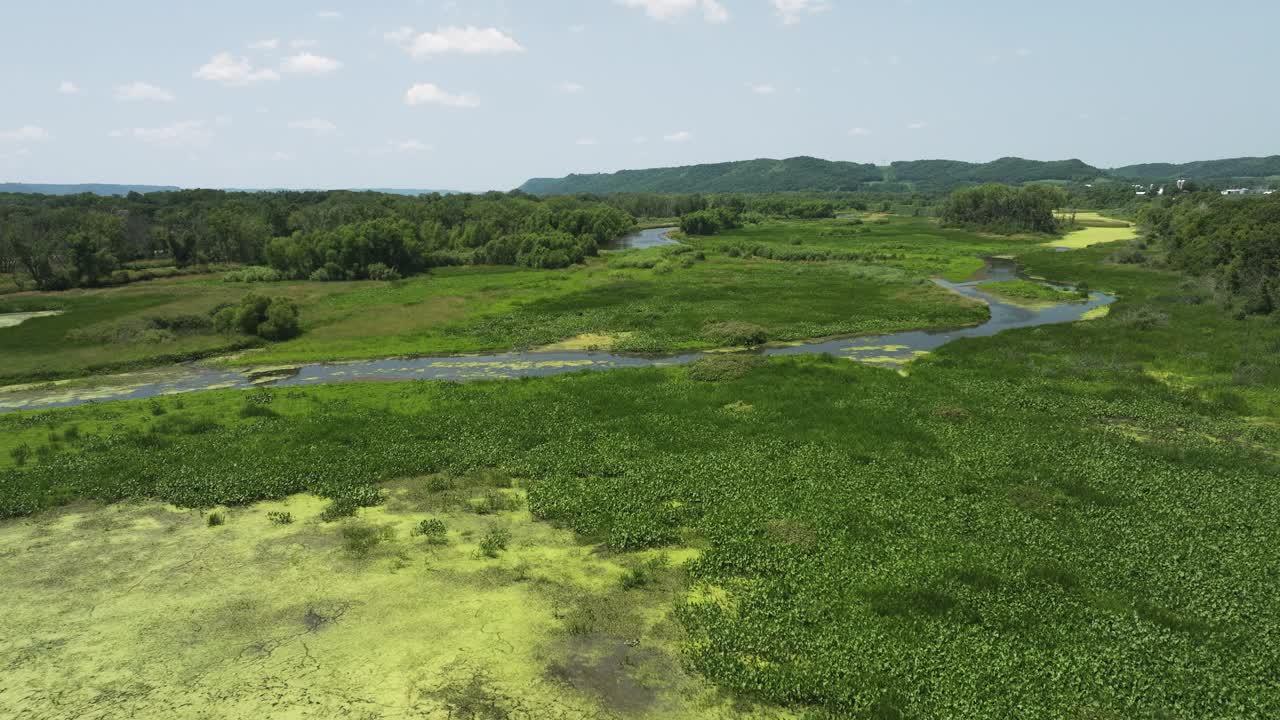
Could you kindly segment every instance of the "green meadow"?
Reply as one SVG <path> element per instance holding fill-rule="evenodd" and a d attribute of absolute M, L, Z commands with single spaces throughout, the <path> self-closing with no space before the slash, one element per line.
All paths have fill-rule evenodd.
<path fill-rule="evenodd" d="M 0 642 L 1 709 L 29 716 L 57 701 L 69 714 L 197 718 L 205 707 L 268 715 L 267 696 L 347 717 L 515 717 L 1094 718 L 1271 717 L 1280 714 L 1280 607 L 1274 601 L 1280 521 L 1280 324 L 1267 317 L 1224 314 L 1206 284 L 1152 264 L 1115 264 L 1116 244 L 1058 253 L 1029 241 L 996 240 L 896 218 L 887 224 L 776 223 L 692 242 L 694 252 L 610 255 L 558 276 L 529 271 L 445 270 L 405 284 L 323 286 L 303 311 L 307 334 L 258 354 L 273 360 L 315 358 L 364 336 L 380 350 L 487 348 L 510 336 L 531 344 L 588 333 L 644 335 L 664 347 L 697 346 L 708 322 L 755 323 L 777 338 L 856 328 L 862 313 L 887 326 L 946 324 L 973 314 L 920 279 L 972 274 L 976 255 L 1016 253 L 1034 275 L 1114 293 L 1121 299 L 1104 318 L 956 341 L 896 372 L 814 355 L 463 384 L 422 382 L 227 391 L 0 416 L 0 535 L 10 641 Z M 464 287 L 484 298 L 434 327 L 409 314 L 380 319 L 378 308 L 461 296 Z M 537 328 L 515 336 L 498 311 Z M 656 316 L 629 326 L 627 313 L 648 305 Z M 214 294 L 224 286 L 207 278 L 192 285 Z"/>
<path fill-rule="evenodd" d="M 589 335 L 605 336 L 617 351 L 660 352 L 717 347 L 722 341 L 716 328 L 729 324 L 753 324 L 771 341 L 974 324 L 986 317 L 984 308 L 931 284 L 931 276 L 963 281 L 982 267 L 981 257 L 1025 250 L 1031 241 L 994 238 L 936 226 L 924 218 L 882 218 L 872 221 L 772 221 L 710 238 L 686 238 L 686 246 L 606 254 L 564 271 L 485 266 L 438 268 L 428 274 L 398 281 L 233 283 L 218 275 L 165 278 L 117 288 L 17 294 L 0 297 L 0 312 L 63 309 L 61 316 L 34 319 L 0 331 L 0 382 L 15 383 L 132 369 L 237 353 L 230 363 L 263 364 L 526 349 Z M 250 291 L 289 297 L 300 306 L 303 333 L 294 339 L 265 346 L 252 337 L 220 334 L 193 322 Z"/>

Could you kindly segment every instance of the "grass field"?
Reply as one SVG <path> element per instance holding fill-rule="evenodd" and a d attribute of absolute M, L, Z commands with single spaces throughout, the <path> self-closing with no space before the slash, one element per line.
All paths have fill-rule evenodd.
<path fill-rule="evenodd" d="M 1084 302 L 1088 298 L 1082 297 L 1080 293 L 1062 290 L 1036 282 L 1024 280 L 985 283 L 981 286 L 983 291 L 1001 298 L 1018 304 L 1034 306 L 1043 305 L 1052 305 L 1068 302 Z"/>
<path fill-rule="evenodd" d="M 304 334 L 298 338 L 239 355 L 234 363 L 265 364 L 410 355 L 429 355 L 539 347 L 587 334 L 623 338 L 614 349 L 656 352 L 716 347 L 715 325 L 743 322 L 761 327 L 769 339 L 783 341 L 842 334 L 881 333 L 918 328 L 962 325 L 982 321 L 985 310 L 926 281 L 934 275 L 962 281 L 982 266 L 981 257 L 1026 249 L 1029 241 L 995 239 L 937 227 L 923 219 L 887 218 L 865 224 L 837 221 L 768 223 L 708 239 L 690 239 L 687 247 L 610 253 L 564 272 L 492 267 L 440 268 L 427 275 L 396 282 L 234 284 L 213 276 L 164 279 L 118 288 L 57 293 L 23 293 L 0 298 L 0 311 L 60 309 L 66 313 L 0 330 L 0 383 L 14 383 L 160 364 L 223 353 L 256 343 L 248 338 L 223 336 L 208 330 L 160 337 L 146 330 L 158 318 L 205 313 L 250 291 L 286 295 L 300 304 Z"/>
<path fill-rule="evenodd" d="M 422 382 L 231 392 L 0 416 L 0 515 L 29 516 L 0 523 L 5 548 L 39 547 L 49 559 L 34 567 L 14 550 L 0 564 L 8 617 L 25 631 L 0 641 L 0 664 L 22 689 L 0 699 L 16 715 L 59 699 L 85 715 L 111 707 L 136 717 L 172 716 L 173 686 L 260 715 L 269 696 L 363 709 L 365 716 L 547 717 L 717 717 L 738 706 L 768 717 L 775 705 L 810 718 L 887 717 L 1273 717 L 1280 713 L 1280 612 L 1273 600 L 1280 510 L 1280 325 L 1264 318 L 1231 319 L 1195 283 L 1168 271 L 1108 263 L 1109 247 L 1068 253 L 1032 249 L 1020 257 L 1035 274 L 1114 293 L 1122 298 L 1106 318 L 958 341 L 913 364 L 907 376 L 827 358 L 780 359 L 709 382 L 693 369 L 644 369 L 467 385 Z M 429 516 L 445 520 L 449 544 L 435 551 L 407 530 Z M 495 521 L 511 529 L 510 548 L 487 560 L 479 543 Z M 790 229 L 707 241 L 707 250 L 748 240 L 788 248 Z M 272 527 L 266 510 L 293 511 L 297 526 Z M 664 548 L 674 558 L 668 570 L 645 564 Z M 940 249 L 938 260 L 905 259 L 903 265 L 951 265 Z M 226 525 L 206 527 L 212 509 L 223 508 Z"/>

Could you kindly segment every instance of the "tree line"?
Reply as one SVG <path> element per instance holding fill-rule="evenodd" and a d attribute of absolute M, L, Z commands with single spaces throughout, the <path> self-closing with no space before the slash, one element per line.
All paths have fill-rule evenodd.
<path fill-rule="evenodd" d="M 1019 187 L 991 184 L 955 190 L 941 205 L 939 215 L 944 225 L 1005 234 L 1024 233 L 1056 233 L 1062 228 L 1053 211 L 1063 206 L 1067 195 L 1054 186 L 1035 184 Z"/>
<path fill-rule="evenodd" d="M 1151 238 L 1160 242 L 1171 265 L 1186 272 L 1213 277 L 1217 287 L 1238 304 L 1239 311 L 1246 314 L 1270 314 L 1280 310 L 1280 195 L 1257 197 L 1224 197 L 1217 193 L 1198 193 L 1151 204 L 1139 214 L 1139 221 L 1146 227 Z"/>
<path fill-rule="evenodd" d="M 520 192 L 417 197 L 350 191 L 253 193 L 198 190 L 108 197 L 94 196 L 0 195 L 0 270 L 46 291 L 127 282 L 126 264 L 161 261 L 180 267 L 220 263 L 270 266 L 283 277 L 315 280 L 382 279 L 415 273 L 437 265 L 477 263 L 513 264 L 534 267 L 563 267 L 595 254 L 599 246 L 627 232 L 636 222 L 633 214 L 595 199 L 560 197 L 543 200 Z"/>

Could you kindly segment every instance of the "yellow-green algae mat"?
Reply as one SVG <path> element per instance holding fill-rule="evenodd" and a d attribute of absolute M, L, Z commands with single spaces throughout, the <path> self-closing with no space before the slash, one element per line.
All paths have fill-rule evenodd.
<path fill-rule="evenodd" d="M 358 518 L 325 524 L 317 519 L 325 502 L 309 495 L 225 511 L 225 525 L 209 527 L 204 513 L 156 503 L 78 506 L 0 523 L 0 582 L 4 598 L 0 660 L 0 718 L 786 718 L 790 713 L 738 703 L 682 669 L 678 654 L 681 637 L 670 610 L 687 592 L 682 582 L 628 592 L 619 585 L 626 566 L 642 556 L 614 557 L 520 511 L 492 516 L 422 513 L 406 480 L 384 507 L 363 509 Z M 342 529 L 353 525 L 385 527 L 390 538 L 362 557 L 345 547 Z M 479 538 L 495 522 L 511 529 L 510 549 L 495 559 L 477 552 Z M 436 547 L 410 531 L 426 517 L 441 517 L 449 526 L 449 544 Z M 292 513 L 292 524 L 271 523 L 268 511 Z M 673 553 L 674 574 L 694 552 Z"/>

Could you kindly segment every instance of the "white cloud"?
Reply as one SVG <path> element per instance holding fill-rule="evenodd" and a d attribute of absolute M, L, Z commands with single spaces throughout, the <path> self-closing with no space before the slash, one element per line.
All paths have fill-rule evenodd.
<path fill-rule="evenodd" d="M 288 73 L 300 74 L 319 75 L 327 74 L 335 71 L 342 67 L 342 63 L 335 59 L 310 53 L 302 53 L 286 58 L 281 65 L 281 71 Z"/>
<path fill-rule="evenodd" d="M 558 91 L 565 94 L 575 94 L 583 92 L 585 90 L 584 86 L 578 83 L 569 81 L 566 81 L 557 86 Z"/>
<path fill-rule="evenodd" d="M 397 152 L 408 153 L 425 152 L 433 150 L 432 146 L 424 143 L 416 139 L 411 139 L 402 141 L 392 141 L 392 145 Z"/>
<path fill-rule="evenodd" d="M 586 26 L 581 24 L 570 25 L 568 29 L 570 33 L 582 33 L 586 31 Z"/>
<path fill-rule="evenodd" d="M 282 151 L 278 151 L 272 154 L 272 160 L 279 162 L 286 161 L 292 159 L 290 155 Z"/>
<path fill-rule="evenodd" d="M 212 137 L 212 133 L 207 130 L 203 121 L 194 120 L 174 123 L 172 125 L 154 128 L 134 128 L 114 131 L 108 134 L 112 137 L 129 137 L 142 142 L 162 146 L 196 146 L 206 144 Z"/>
<path fill-rule="evenodd" d="M 674 21 L 682 18 L 700 7 L 705 20 L 710 23 L 723 23 L 729 21 L 730 15 L 726 7 L 717 0 L 616 0 L 625 7 L 643 9 L 646 15 L 653 19 L 661 21 Z"/>
<path fill-rule="evenodd" d="M 777 13 L 781 18 L 784 24 L 794 24 L 799 22 L 804 15 L 828 11 L 832 6 L 824 0 L 771 0 Z"/>
<path fill-rule="evenodd" d="M 0 131 L 0 142 L 19 142 L 42 141 L 47 140 L 51 137 L 47 130 L 39 126 L 27 125 L 8 131 Z"/>
<path fill-rule="evenodd" d="M 311 118 L 309 119 L 299 120 L 288 123 L 290 129 L 302 130 L 310 132 L 317 136 L 329 135 L 337 132 L 337 126 L 332 122 L 326 119 L 320 118 Z"/>
<path fill-rule="evenodd" d="M 295 39 L 289 42 L 289 47 L 295 49 L 299 49 L 317 46 L 318 41 L 306 39 Z"/>
<path fill-rule="evenodd" d="M 1020 48 L 1016 51 L 1016 55 L 1020 57 L 1029 57 L 1032 53 L 1031 49 L 1025 48 Z"/>
<path fill-rule="evenodd" d="M 417 33 L 412 28 L 406 27 L 383 34 L 386 40 L 400 46 L 414 58 L 421 60 L 436 55 L 449 53 L 472 54 L 497 54 L 523 52 L 525 48 L 509 35 L 496 28 L 458 27 L 451 26 L 432 32 Z"/>
<path fill-rule="evenodd" d="M 598 144 L 598 142 L 595 138 L 587 137 L 583 137 L 576 140 L 575 144 L 579 146 L 594 146 Z"/>
<path fill-rule="evenodd" d="M 432 83 L 415 84 L 406 92 L 405 103 L 411 106 L 432 104 L 455 108 L 471 108 L 478 107 L 480 103 L 479 98 L 473 95 L 465 94 L 451 94 Z"/>
<path fill-rule="evenodd" d="M 219 83 L 225 86 L 245 86 L 260 82 L 278 80 L 279 76 L 274 70 L 266 69 L 254 69 L 246 57 L 235 58 L 229 52 L 222 52 L 214 56 L 210 61 L 199 68 L 194 74 L 195 78 Z"/>
<path fill-rule="evenodd" d="M 170 102 L 175 98 L 171 92 L 142 81 L 136 81 L 127 85 L 117 87 L 115 95 L 118 100 L 140 100 Z"/>
<path fill-rule="evenodd" d="M 664 135 L 663 139 L 667 142 L 685 142 L 691 140 L 694 136 L 688 131 L 678 131 L 670 134 Z"/>
<path fill-rule="evenodd" d="M 317 13 L 316 16 L 321 19 L 332 20 L 337 20 L 343 17 L 342 13 L 334 10 L 325 10 Z"/>
<path fill-rule="evenodd" d="M 644 144 L 648 142 L 648 138 L 644 136 L 637 136 L 632 139 L 633 144 Z"/>
<path fill-rule="evenodd" d="M 248 48 L 254 50 L 276 50 L 280 45 L 280 38 L 270 38 L 253 42 L 248 45 Z"/>
<path fill-rule="evenodd" d="M 906 126 L 908 130 L 917 130 L 924 129 L 928 127 L 928 123 L 921 121 L 911 123 Z"/>
<path fill-rule="evenodd" d="M 851 136 L 868 136 L 872 134 L 870 130 L 860 127 L 856 127 L 849 130 L 848 133 Z"/>
<path fill-rule="evenodd" d="M 749 88 L 756 94 L 768 95 L 776 92 L 776 89 L 773 85 L 765 83 L 767 84 L 749 84 Z"/>
<path fill-rule="evenodd" d="M 59 86 L 58 91 L 62 94 L 76 94 L 80 92 L 80 88 L 73 81 L 63 81 Z"/>

